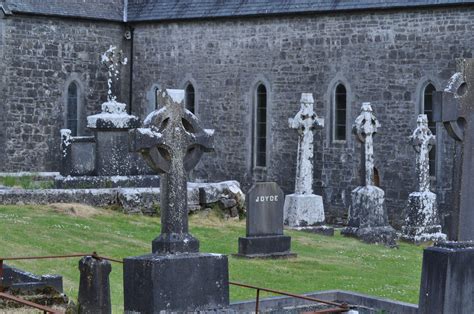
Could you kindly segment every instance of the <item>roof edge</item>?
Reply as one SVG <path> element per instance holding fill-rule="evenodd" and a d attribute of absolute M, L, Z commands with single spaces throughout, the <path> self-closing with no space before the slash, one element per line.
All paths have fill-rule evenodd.
<path fill-rule="evenodd" d="M 259 13 L 236 14 L 232 15 L 213 15 L 189 17 L 175 17 L 153 18 L 128 18 L 127 23 L 133 23 L 158 22 L 183 21 L 202 20 L 227 19 L 245 18 L 268 17 L 272 17 L 285 15 L 289 15 L 293 16 L 298 15 L 323 14 L 344 12 L 379 11 L 402 10 L 406 10 L 418 8 L 436 8 L 451 7 L 470 6 L 474 6 L 474 1 L 464 1 L 460 2 L 427 4 L 421 4 L 413 3 L 411 4 L 387 6 L 383 7 L 379 6 L 370 6 L 362 8 L 344 8 L 332 9 L 292 11 L 281 12 Z"/>
<path fill-rule="evenodd" d="M 7 4 L 3 2 L 4 3 L 0 3 L 0 8 L 3 12 L 6 15 L 10 15 L 14 14 L 12 12 L 9 8 Z"/>

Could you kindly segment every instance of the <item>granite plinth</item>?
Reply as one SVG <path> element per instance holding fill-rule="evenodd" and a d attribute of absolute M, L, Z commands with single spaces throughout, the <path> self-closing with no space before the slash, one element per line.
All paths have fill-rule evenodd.
<path fill-rule="evenodd" d="M 283 235 L 276 235 L 272 236 L 260 236 L 240 237 L 238 241 L 239 250 L 237 256 L 241 257 L 256 258 L 256 257 L 260 258 L 275 257 L 275 258 L 282 257 L 294 257 L 297 255 L 291 252 L 291 237 Z"/>
<path fill-rule="evenodd" d="M 423 314 L 434 313 L 456 313 L 463 314 L 474 313 L 474 262 L 474 245 L 471 241 L 467 243 L 440 243 L 433 247 L 425 248 L 423 255 L 422 277 L 421 281 L 419 305 L 419 313 Z"/>
<path fill-rule="evenodd" d="M 124 305 L 125 313 L 158 313 L 162 311 L 169 312 L 183 312 L 218 309 L 229 306 L 228 260 L 226 255 L 203 253 L 184 253 L 182 254 L 151 254 L 124 259 Z"/>
<path fill-rule="evenodd" d="M 312 194 L 307 195 L 305 194 L 290 194 L 285 197 L 284 210 L 284 215 L 285 224 L 291 227 L 304 226 L 309 226 L 323 223 L 325 219 L 323 201 L 321 196 Z"/>

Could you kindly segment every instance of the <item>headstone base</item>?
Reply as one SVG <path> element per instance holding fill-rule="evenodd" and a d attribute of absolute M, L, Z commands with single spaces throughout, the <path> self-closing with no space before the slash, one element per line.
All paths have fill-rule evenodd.
<path fill-rule="evenodd" d="M 192 312 L 202 310 L 218 309 L 227 307 L 229 302 L 228 261 L 227 256 L 218 254 L 206 253 L 188 253 L 184 254 L 151 254 L 134 257 L 124 258 L 124 305 L 125 313 L 158 313 L 162 311 L 167 312 Z"/>
<path fill-rule="evenodd" d="M 402 232 L 401 239 L 405 241 L 413 243 L 418 244 L 430 241 L 434 242 L 447 241 L 447 234 L 442 233 L 442 229 L 441 225 L 434 225 L 432 226 L 418 227 L 414 227 L 402 226 Z"/>
<path fill-rule="evenodd" d="M 297 254 L 291 253 L 291 237 L 283 235 L 277 235 L 273 236 L 245 237 L 240 237 L 238 241 L 239 249 L 237 256 L 241 257 L 254 258 L 279 258 L 296 257 Z"/>
<path fill-rule="evenodd" d="M 199 241 L 188 233 L 177 234 L 173 233 L 162 233 L 152 241 L 152 252 L 155 254 L 171 254 L 184 252 L 193 253 L 199 253 Z"/>
<path fill-rule="evenodd" d="M 352 227 L 347 227 L 342 230 L 341 234 L 345 236 L 357 238 L 366 243 L 373 244 L 383 244 L 388 247 L 393 248 L 397 247 L 396 241 L 398 237 L 394 229 L 390 226 L 380 226 L 378 227 L 366 227 L 362 228 Z"/>
<path fill-rule="evenodd" d="M 290 194 L 285 197 L 284 210 L 284 218 L 285 224 L 291 227 L 308 226 L 324 223 L 325 218 L 323 201 L 321 196 L 312 194 L 308 195 L 302 194 Z"/>
<path fill-rule="evenodd" d="M 292 228 L 290 229 L 294 230 L 306 232 L 313 233 L 326 236 L 334 236 L 334 228 L 329 226 L 323 225 L 319 226 L 299 227 Z"/>
<path fill-rule="evenodd" d="M 424 192 L 414 192 L 409 195 L 405 225 L 402 228 L 402 239 L 409 242 L 417 243 L 421 243 L 429 241 L 441 241 L 446 240 L 446 235 L 441 232 L 441 227 L 438 223 L 437 214 L 437 209 L 436 194 L 429 191 Z"/>
<path fill-rule="evenodd" d="M 458 313 L 463 314 L 474 313 L 474 274 L 474 242 L 442 242 L 424 250 L 419 305 L 419 314 L 438 313 Z"/>

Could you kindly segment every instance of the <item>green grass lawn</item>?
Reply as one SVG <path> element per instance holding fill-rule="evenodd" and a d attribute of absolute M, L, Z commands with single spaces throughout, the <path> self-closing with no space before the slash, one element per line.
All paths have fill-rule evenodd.
<path fill-rule="evenodd" d="M 292 238 L 292 250 L 299 255 L 296 259 L 278 260 L 247 260 L 229 256 L 230 280 L 297 293 L 331 289 L 345 289 L 417 304 L 420 278 L 423 247 L 401 243 L 399 249 L 390 249 L 377 245 L 368 245 L 351 238 L 345 238 L 338 234 L 332 238 L 296 231 L 286 231 Z M 151 252 L 151 240 L 159 234 L 159 218 L 127 215 L 110 210 L 94 209 L 83 206 L 76 207 L 74 215 L 68 212 L 68 206 L 0 206 L 0 229 L 1 234 L 0 257 L 17 256 L 55 255 L 96 251 L 101 255 L 120 259 L 124 257 L 145 254 Z M 200 240 L 202 252 L 230 254 L 237 252 L 237 238 L 245 235 L 245 221 L 223 221 L 215 215 L 198 214 L 190 218 L 190 232 Z M 79 277 L 78 258 L 71 259 L 11 262 L 9 264 L 37 274 L 59 274 L 63 276 L 65 293 L 75 299 L 77 295 Z M 114 313 L 122 310 L 123 304 L 122 269 L 121 264 L 113 263 L 111 277 L 112 302 L 114 306 Z M 231 286 L 231 301 L 251 299 L 255 297 L 255 291 Z"/>

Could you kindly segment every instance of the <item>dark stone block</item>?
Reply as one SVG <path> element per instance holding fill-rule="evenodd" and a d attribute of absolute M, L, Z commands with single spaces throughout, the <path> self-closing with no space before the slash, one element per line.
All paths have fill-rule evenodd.
<path fill-rule="evenodd" d="M 296 256 L 296 254 L 290 252 L 291 248 L 291 237 L 283 235 L 279 235 L 275 236 L 270 236 L 248 237 L 240 237 L 238 242 L 239 248 L 237 256 L 248 257 L 267 257 L 276 256 L 274 257 L 283 256 Z"/>
<path fill-rule="evenodd" d="M 278 235 L 283 235 L 283 212 L 284 194 L 280 187 L 274 182 L 258 182 L 250 189 L 247 195 L 247 236 L 250 237 L 255 236 Z"/>
<path fill-rule="evenodd" d="M 99 260 L 87 255 L 79 261 L 80 280 L 78 300 L 79 308 L 79 313 L 101 313 L 105 314 L 111 312 L 110 286 L 109 281 L 109 275 L 111 271 L 111 266 L 109 262 L 105 260 Z"/>
<path fill-rule="evenodd" d="M 125 313 L 153 313 L 177 311 L 193 311 L 224 308 L 229 305 L 228 261 L 226 256 L 217 254 L 192 253 L 190 254 L 175 254 L 165 255 L 151 254 L 142 256 L 125 258 L 124 263 L 124 303 Z"/>
<path fill-rule="evenodd" d="M 474 262 L 474 242 L 449 242 L 447 243 L 440 243 L 433 247 L 425 248 L 423 256 L 423 263 L 419 304 L 419 313 L 423 314 L 434 313 L 458 313 L 463 314 L 474 313 Z"/>
<path fill-rule="evenodd" d="M 393 248 L 398 247 L 396 242 L 397 236 L 393 228 L 389 226 L 384 226 L 380 227 L 366 227 L 362 228 L 352 227 L 347 227 L 342 230 L 341 234 L 345 236 L 357 238 L 361 240 L 366 243 L 373 244 L 382 244 L 388 247 Z"/>

